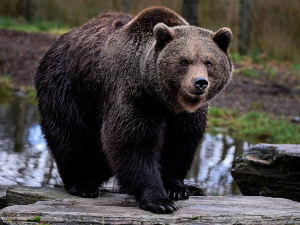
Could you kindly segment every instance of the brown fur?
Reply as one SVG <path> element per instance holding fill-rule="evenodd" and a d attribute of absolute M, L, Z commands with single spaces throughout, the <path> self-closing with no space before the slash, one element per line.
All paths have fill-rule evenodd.
<path fill-rule="evenodd" d="M 66 190 L 71 194 L 83 197 L 96 197 L 99 193 L 98 187 L 112 176 L 116 175 L 122 188 L 126 193 L 134 195 L 143 209 L 158 213 L 170 213 L 179 208 L 171 200 L 188 199 L 188 192 L 182 181 L 191 165 L 198 146 L 205 132 L 209 101 L 224 89 L 231 77 L 233 68 L 228 52 L 228 48 L 232 35 L 228 28 L 224 28 L 215 33 L 205 29 L 188 25 L 186 21 L 173 11 L 162 7 L 152 7 L 143 11 L 136 17 L 120 13 L 111 13 L 102 15 L 75 29 L 61 36 L 45 54 L 40 63 L 35 79 L 35 85 L 37 90 L 42 129 L 49 147 L 55 159 Z M 203 78 L 207 85 L 196 83 L 195 78 Z"/>

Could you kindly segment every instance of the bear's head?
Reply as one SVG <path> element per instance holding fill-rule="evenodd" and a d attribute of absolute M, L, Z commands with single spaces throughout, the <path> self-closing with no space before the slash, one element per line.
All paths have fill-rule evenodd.
<path fill-rule="evenodd" d="M 222 28 L 214 33 L 208 30 L 190 25 L 170 27 L 163 23 L 159 23 L 153 28 L 154 40 L 152 51 L 153 55 L 147 57 L 156 59 L 154 71 L 156 72 L 157 86 L 156 88 L 162 101 L 166 104 L 169 109 L 176 112 L 185 111 L 193 112 L 201 106 L 212 99 L 223 90 L 229 82 L 233 72 L 233 66 L 228 49 L 232 39 L 232 31 L 228 28 Z"/>

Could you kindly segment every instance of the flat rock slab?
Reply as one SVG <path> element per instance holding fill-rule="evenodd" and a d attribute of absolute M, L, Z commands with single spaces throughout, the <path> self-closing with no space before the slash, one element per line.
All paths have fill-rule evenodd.
<path fill-rule="evenodd" d="M 63 188 L 59 188 L 39 187 L 24 187 L 12 186 L 7 189 L 6 196 L 7 205 L 9 206 L 18 205 L 27 205 L 35 203 L 38 201 L 44 201 L 57 199 L 61 199 L 78 198 L 67 193 L 66 192 Z"/>
<path fill-rule="evenodd" d="M 0 211 L 0 224 L 28 224 L 27 220 L 40 216 L 39 224 L 132 224 L 210 224 L 270 224 L 274 225 L 279 224 L 300 224 L 300 203 L 285 199 L 262 197 L 253 197 L 239 196 L 237 197 L 192 197 L 188 200 L 176 202 L 180 206 L 180 210 L 170 215 L 153 214 L 139 209 L 137 203 L 130 197 L 102 197 L 95 199 L 62 199 L 50 201 L 40 201 L 31 205 L 17 205 L 5 208 Z"/>
<path fill-rule="evenodd" d="M 32 204 L 38 201 L 44 201 L 58 199 L 73 199 L 78 197 L 69 194 L 62 188 L 38 187 L 11 186 L 10 188 L 6 187 L 0 188 L 0 207 L 1 205 L 1 199 L 3 198 L 2 202 L 9 206 L 16 205 L 25 205 Z M 100 197 L 117 197 L 126 196 L 123 194 L 118 194 L 119 187 L 113 186 L 112 182 L 105 185 L 105 187 L 101 188 L 101 192 Z M 186 182 L 191 197 L 192 196 L 203 196 L 203 192 L 201 188 L 196 184 L 190 182 Z M 3 205 L 0 209 L 4 207 Z"/>
<path fill-rule="evenodd" d="M 236 158 L 233 163 L 231 173 L 238 186 L 243 195 L 256 196 L 280 197 L 298 201 L 300 201 L 300 145 L 282 144 L 259 144 L 249 150 L 246 154 Z"/>
<path fill-rule="evenodd" d="M 43 201 L 59 199 L 82 199 L 80 198 L 69 194 L 62 188 L 38 187 L 28 187 L 12 186 L 8 188 L 7 187 L 6 196 L 6 202 L 8 206 L 19 205 L 27 205 L 35 203 L 38 201 Z M 100 196 L 103 197 L 107 197 L 126 196 L 121 194 L 110 192 L 102 192 Z"/>

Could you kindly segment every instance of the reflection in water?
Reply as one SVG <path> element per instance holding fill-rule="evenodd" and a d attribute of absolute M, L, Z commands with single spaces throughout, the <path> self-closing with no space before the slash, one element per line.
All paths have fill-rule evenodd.
<path fill-rule="evenodd" d="M 48 151 L 38 123 L 38 115 L 36 106 L 19 97 L 15 97 L 5 104 L 0 104 L 0 185 L 12 185 L 14 184 L 32 186 L 54 186 L 55 183 L 61 183 L 54 161 Z M 245 142 L 231 138 L 230 136 L 220 134 L 216 135 L 206 134 L 203 142 L 195 159 L 195 161 L 189 174 L 188 179 L 199 184 L 205 191 L 206 195 L 217 195 L 239 194 L 238 188 L 234 185 L 233 180 L 229 172 L 233 159 L 243 153 L 244 149 L 249 149 L 249 144 Z"/>
<path fill-rule="evenodd" d="M 219 134 L 215 136 L 207 133 L 202 144 L 199 149 L 194 162 L 190 171 L 187 178 L 191 181 L 199 184 L 203 188 L 206 195 L 223 195 L 240 194 L 238 187 L 236 186 L 230 173 L 230 169 L 234 158 L 244 153 L 244 149 L 249 149 L 250 145 L 246 142 L 242 142 L 241 140 L 234 139 L 227 135 Z"/>
<path fill-rule="evenodd" d="M 59 178 L 56 167 L 54 165 L 52 158 L 47 150 L 46 145 L 41 133 L 41 130 L 38 124 L 38 115 L 36 106 L 27 102 L 24 98 L 18 97 L 13 97 L 10 101 L 0 105 L 0 185 L 13 185 L 15 184 L 33 186 L 53 186 Z"/>

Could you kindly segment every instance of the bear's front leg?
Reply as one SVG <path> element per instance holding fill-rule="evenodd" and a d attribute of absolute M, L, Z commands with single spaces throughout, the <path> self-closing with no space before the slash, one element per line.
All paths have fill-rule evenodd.
<path fill-rule="evenodd" d="M 179 208 L 168 197 L 164 188 L 159 169 L 159 151 L 162 146 L 165 121 L 164 117 L 159 115 L 146 116 L 134 110 L 128 109 L 128 105 L 125 109 L 114 109 L 110 111 L 104 120 L 102 128 L 102 140 L 103 148 L 107 156 L 108 162 L 111 168 L 117 176 L 121 187 L 125 192 L 134 196 L 139 202 L 140 208 L 156 213 L 171 213 Z"/>
<path fill-rule="evenodd" d="M 176 200 L 187 199 L 189 198 L 189 193 L 183 181 L 192 164 L 196 152 L 201 140 L 205 133 L 207 117 L 208 104 L 203 105 L 195 113 L 183 112 L 176 114 L 169 114 L 167 120 L 165 134 L 165 139 L 161 154 L 161 164 L 162 178 L 167 192 L 170 199 Z"/>

